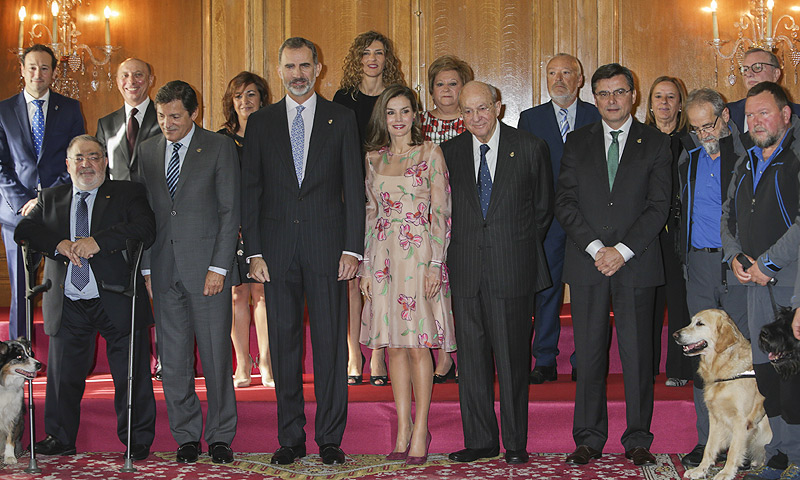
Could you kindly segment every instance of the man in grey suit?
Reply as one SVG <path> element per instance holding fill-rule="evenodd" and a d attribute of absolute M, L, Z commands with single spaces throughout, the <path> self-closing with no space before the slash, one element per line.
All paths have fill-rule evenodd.
<path fill-rule="evenodd" d="M 97 137 L 106 149 L 109 163 L 110 178 L 116 180 L 135 180 L 138 174 L 137 159 L 134 155 L 136 145 L 151 137 L 161 133 L 156 117 L 155 106 L 148 96 L 154 80 L 149 63 L 130 57 L 119 65 L 116 79 L 118 88 L 124 100 L 123 107 L 98 120 Z"/>
<path fill-rule="evenodd" d="M 653 438 L 650 428 L 653 409 L 653 380 L 652 321 L 655 287 L 665 282 L 658 235 L 665 224 L 668 213 L 671 181 L 669 137 L 635 120 L 630 113 L 637 97 L 630 69 L 615 63 L 602 66 L 593 74 L 591 86 L 602 120 L 572 132 L 565 143 L 557 189 L 555 215 L 567 234 L 567 242 L 563 278 L 570 286 L 578 374 L 573 429 L 576 450 L 565 459 L 567 463 L 582 465 L 600 457 L 608 436 L 608 418 L 606 402 L 606 379 L 608 364 L 609 310 L 612 299 L 625 387 L 627 429 L 620 438 L 627 456 L 636 465 L 653 464 L 656 460 L 649 451 Z"/>
<path fill-rule="evenodd" d="M 156 216 L 157 236 L 153 247 L 147 251 L 143 263 L 145 281 L 153 296 L 159 349 L 163 372 L 163 384 L 172 435 L 180 446 L 177 452 L 177 462 L 193 463 L 198 459 L 203 424 L 200 402 L 196 394 L 193 364 L 195 340 L 200 356 L 208 394 L 208 405 L 205 436 L 214 463 L 229 463 L 234 459 L 230 446 L 236 431 L 237 415 L 232 380 L 230 272 L 240 223 L 238 186 L 240 181 L 237 154 L 232 139 L 205 130 L 194 124 L 198 111 L 197 97 L 191 86 L 181 81 L 172 81 L 161 87 L 155 98 L 158 122 L 164 135 L 151 138 L 137 147 L 140 175 L 148 191 L 148 198 Z"/>
<path fill-rule="evenodd" d="M 364 245 L 365 196 L 355 115 L 347 108 L 319 97 L 313 88 L 321 69 L 314 44 L 303 38 L 295 37 L 286 40 L 280 48 L 278 71 L 288 94 L 283 100 L 253 113 L 249 119 L 243 157 L 243 238 L 252 278 L 264 283 L 269 321 L 269 338 L 278 407 L 278 439 L 281 446 L 270 459 L 273 464 L 288 464 L 306 455 L 305 445 L 302 368 L 304 299 L 308 306 L 314 365 L 314 382 L 317 405 L 315 437 L 323 464 L 342 464 L 346 458 L 340 447 L 347 415 L 346 281 L 354 277 Z"/>
<path fill-rule="evenodd" d="M 501 421 L 505 459 L 510 464 L 526 463 L 529 458 L 526 449 L 527 442 L 530 348 L 534 294 L 552 285 L 542 243 L 553 216 L 553 185 L 547 145 L 543 139 L 497 122 L 501 105 L 495 87 L 479 82 L 470 82 L 460 91 L 459 102 L 467 131 L 441 145 L 449 170 L 452 193 L 452 240 L 447 255 L 453 299 L 453 308 L 459 352 L 459 390 L 465 449 L 449 454 L 452 461 L 467 462 L 499 455 L 499 434 L 494 409 L 494 368 L 496 364 L 500 393 Z"/>

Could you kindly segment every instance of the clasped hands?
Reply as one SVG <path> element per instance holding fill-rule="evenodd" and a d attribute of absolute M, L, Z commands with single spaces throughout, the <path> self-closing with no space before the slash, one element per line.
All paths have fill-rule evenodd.
<path fill-rule="evenodd" d="M 598 251 L 595 257 L 595 266 L 599 272 L 606 276 L 612 276 L 626 263 L 623 256 L 615 247 L 601 247 Z"/>
<path fill-rule="evenodd" d="M 744 269 L 743 265 L 739 261 L 735 256 L 731 262 L 731 265 L 734 273 L 740 283 L 745 284 L 751 281 L 761 286 L 766 286 L 771 279 L 772 278 L 761 272 L 755 259 L 745 254 L 746 258 L 753 264 L 748 269 Z"/>
<path fill-rule="evenodd" d="M 58 253 L 68 258 L 71 263 L 78 267 L 82 266 L 82 258 L 87 260 L 91 258 L 100 251 L 100 248 L 93 237 L 85 237 L 83 238 L 79 238 L 74 242 L 67 239 L 62 240 L 56 247 Z"/>

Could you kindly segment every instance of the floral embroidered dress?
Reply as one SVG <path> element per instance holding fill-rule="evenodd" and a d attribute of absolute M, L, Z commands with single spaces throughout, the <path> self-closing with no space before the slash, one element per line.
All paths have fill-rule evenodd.
<path fill-rule="evenodd" d="M 450 237 L 451 202 L 447 171 L 441 150 L 432 142 L 426 142 L 402 154 L 392 154 L 387 148 L 366 155 L 366 190 L 367 194 L 365 250 L 361 281 L 371 281 L 372 300 L 367 299 L 362 314 L 361 343 L 371 348 L 396 347 L 442 348 L 449 352 L 456 349 L 449 284 L 444 265 L 442 288 L 432 299 L 425 298 L 425 279 L 431 262 L 443 264 Z"/>

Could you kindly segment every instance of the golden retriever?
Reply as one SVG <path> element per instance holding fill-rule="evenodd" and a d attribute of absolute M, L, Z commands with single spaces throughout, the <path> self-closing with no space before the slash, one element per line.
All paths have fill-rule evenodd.
<path fill-rule="evenodd" d="M 696 314 L 689 325 L 673 334 L 675 341 L 682 346 L 685 356 L 700 356 L 698 373 L 704 382 L 703 396 L 709 412 L 709 436 L 702 460 L 698 467 L 686 471 L 683 477 L 691 479 L 704 478 L 720 453 L 728 449 L 727 460 L 723 468 L 713 480 L 733 480 L 746 455 L 754 466 L 763 464 L 765 459 L 764 445 L 771 439 L 771 432 L 763 405 L 764 398 L 758 391 L 755 378 L 742 375 L 753 370 L 751 349 L 750 344 L 739 331 L 731 318 L 723 310 L 709 309 Z"/>

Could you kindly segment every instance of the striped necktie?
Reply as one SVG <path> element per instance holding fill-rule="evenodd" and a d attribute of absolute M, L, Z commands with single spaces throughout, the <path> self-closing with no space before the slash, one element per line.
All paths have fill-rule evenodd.
<path fill-rule="evenodd" d="M 89 196 L 89 192 L 82 191 L 77 193 L 78 198 L 75 211 L 75 240 L 89 237 L 88 210 L 88 205 L 85 199 Z M 86 287 L 89 282 L 89 266 L 88 259 L 81 259 L 81 268 L 72 264 L 71 277 L 71 282 L 79 291 Z"/>
<path fill-rule="evenodd" d="M 174 196 L 179 179 L 180 165 L 179 149 L 183 146 L 179 143 L 173 143 L 173 150 L 166 174 L 166 181 L 170 195 L 174 200 Z"/>
<path fill-rule="evenodd" d="M 567 133 L 570 131 L 570 127 L 568 119 L 568 110 L 564 108 L 561 108 L 559 113 L 561 118 L 559 123 L 560 125 L 560 132 L 563 142 L 565 142 Z"/>

